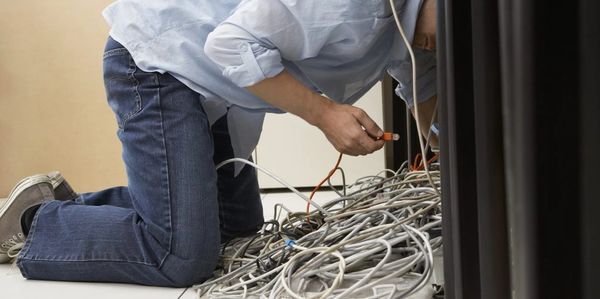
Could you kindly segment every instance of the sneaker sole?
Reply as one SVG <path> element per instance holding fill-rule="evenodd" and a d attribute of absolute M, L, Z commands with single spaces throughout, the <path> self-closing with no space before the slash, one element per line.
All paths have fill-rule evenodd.
<path fill-rule="evenodd" d="M 31 176 L 25 178 L 18 182 L 14 188 L 11 191 L 7 199 L 11 198 L 15 192 L 19 192 L 19 188 L 24 184 L 28 184 L 29 181 L 42 182 L 44 178 L 49 179 L 53 189 L 56 189 L 59 185 L 65 181 L 64 177 L 57 171 L 52 171 L 46 175 L 42 174 L 38 174 Z"/>
<path fill-rule="evenodd" d="M 0 219 L 7 221 L 10 223 L 16 222 L 23 215 L 22 214 L 27 208 L 37 204 L 40 204 L 47 200 L 52 199 L 52 181 L 45 175 L 34 175 L 21 180 L 12 190 L 7 200 L 0 210 Z M 18 197 L 20 195 L 28 189 L 34 187 L 40 188 L 39 192 L 41 193 L 42 197 L 35 201 L 23 202 L 19 202 L 15 203 L 15 201 Z M 11 215 L 9 220 L 4 219 L 6 213 L 12 208 L 22 211 L 17 215 L 19 216 Z M 44 190 L 38 185 L 43 183 L 47 184 L 49 189 L 48 194 L 45 194 Z M 7 258 L 7 254 L 0 254 L 0 263 L 6 262 Z M 0 240 L 6 237 L 8 236 L 0 236 Z M 20 225 L 19 221 L 16 225 Z"/>
<path fill-rule="evenodd" d="M 54 189 L 56 189 L 59 185 L 65 181 L 64 177 L 62 176 L 60 172 L 56 171 L 53 171 L 49 173 L 48 172 L 47 176 L 50 180 Z"/>
<path fill-rule="evenodd" d="M 51 181 L 47 175 L 38 174 L 36 175 L 30 176 L 23 179 L 17 183 L 13 189 L 12 189 L 7 198 L 7 203 L 8 203 L 10 199 L 14 197 L 14 195 L 21 192 L 28 187 L 29 187 L 34 184 L 39 183 L 46 181 L 49 181 L 51 184 Z"/>
<path fill-rule="evenodd" d="M 18 194 L 19 194 L 28 188 L 40 183 L 47 183 L 52 186 L 51 180 L 45 175 L 35 175 L 26 178 L 20 181 L 13 189 L 10 193 L 6 201 L 0 210 L 0 219 L 6 211 L 12 204 L 16 198 Z"/>

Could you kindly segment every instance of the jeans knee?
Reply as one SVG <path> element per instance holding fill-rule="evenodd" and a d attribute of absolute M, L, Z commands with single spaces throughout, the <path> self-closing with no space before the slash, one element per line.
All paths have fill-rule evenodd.
<path fill-rule="evenodd" d="M 184 264 L 179 267 L 178 266 L 178 270 L 172 273 L 169 278 L 171 282 L 173 287 L 181 288 L 188 287 L 201 283 L 210 278 L 213 274 L 215 264 L 203 263 L 198 264 L 188 263 L 189 264 Z"/>
<path fill-rule="evenodd" d="M 187 254 L 184 256 L 179 256 L 174 254 L 170 254 L 162 265 L 162 271 L 169 279 L 172 283 L 172 287 L 188 287 L 202 282 L 212 277 L 215 268 L 218 260 L 219 246 L 211 246 L 211 248 L 207 248 L 205 247 L 193 254 Z"/>

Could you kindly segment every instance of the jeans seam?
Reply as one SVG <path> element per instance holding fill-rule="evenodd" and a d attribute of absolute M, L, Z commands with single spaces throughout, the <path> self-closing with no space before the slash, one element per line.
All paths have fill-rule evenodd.
<path fill-rule="evenodd" d="M 103 59 L 107 59 L 106 58 L 118 55 L 124 55 L 129 53 L 127 49 L 123 47 L 124 48 L 119 48 L 113 49 L 106 51 L 103 55 Z"/>
<path fill-rule="evenodd" d="M 221 193 L 219 192 L 217 192 L 217 199 L 218 209 L 220 221 L 221 233 L 224 231 L 227 231 L 226 223 L 227 224 L 226 214 L 223 207 L 221 206 L 224 204 L 222 200 L 221 202 Z M 217 172 L 217 187 L 218 185 L 218 176 L 219 178 L 218 170 Z"/>
<path fill-rule="evenodd" d="M 141 97 L 139 93 L 139 80 L 135 76 L 135 74 L 138 69 L 131 56 L 129 56 L 129 68 L 127 74 L 130 79 L 134 84 L 135 106 L 133 110 L 121 116 L 121 121 L 120 128 L 125 130 L 125 126 L 129 119 L 141 111 Z"/>
<path fill-rule="evenodd" d="M 36 229 L 39 216 L 45 207 L 52 202 L 49 202 L 42 204 L 33 218 L 29 235 L 25 242 L 25 244 L 18 256 L 16 262 L 19 267 L 23 273 L 27 276 L 27 274 L 23 267 L 23 261 L 35 261 L 58 262 L 91 262 L 95 261 L 102 262 L 123 262 L 141 264 L 149 266 L 158 266 L 154 263 L 149 263 L 141 261 L 119 260 L 94 260 L 88 259 L 66 260 L 53 259 L 41 258 L 29 258 L 25 257 L 29 252 L 36 235 Z"/>
<path fill-rule="evenodd" d="M 154 263 L 149 263 L 141 261 L 122 260 L 102 259 L 82 259 L 62 260 L 58 259 L 40 258 L 22 258 L 18 261 L 20 262 L 24 260 L 27 261 L 38 262 L 48 262 L 69 263 L 74 262 L 72 263 L 81 262 L 99 262 L 122 263 L 128 263 L 139 264 L 147 266 L 155 267 L 158 265 Z"/>
<path fill-rule="evenodd" d="M 158 268 L 162 267 L 167 258 L 171 253 L 172 250 L 173 236 L 172 205 L 172 199 L 170 189 L 170 179 L 169 172 L 168 151 L 165 138 L 164 119 L 162 107 L 162 101 L 160 87 L 160 82 L 159 75 L 155 73 L 155 78 L 157 93 L 156 91 L 157 96 L 159 111 L 161 131 L 162 143 L 164 149 L 163 153 L 165 160 L 164 165 L 166 180 L 166 193 L 168 201 L 168 210 L 169 226 L 168 231 L 169 237 L 167 249 L 166 254 L 162 258 L 159 263 Z"/>
<path fill-rule="evenodd" d="M 21 262 L 26 254 L 28 254 L 31 247 L 31 244 L 35 238 L 36 234 L 35 234 L 37 226 L 37 224 L 39 216 L 43 210 L 50 202 L 46 203 L 44 203 L 39 207 L 37 212 L 36 212 L 32 221 L 29 234 L 25 241 L 25 243 L 22 249 L 17 258 L 17 264 L 22 270 L 22 262 Z"/>

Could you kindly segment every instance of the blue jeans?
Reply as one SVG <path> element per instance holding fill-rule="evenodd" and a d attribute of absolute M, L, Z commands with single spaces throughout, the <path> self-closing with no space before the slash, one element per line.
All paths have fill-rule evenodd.
<path fill-rule="evenodd" d="M 257 231 L 263 223 L 262 208 L 255 169 L 246 166 L 239 175 L 235 177 L 232 163 L 216 172 L 215 164 L 233 156 L 225 116 L 211 127 L 201 104 L 203 96 L 186 87 L 169 74 L 151 73 L 139 70 L 127 50 L 110 38 L 104 54 L 104 78 L 109 103 L 116 115 L 128 180 L 128 187 L 118 187 L 98 192 L 82 194 L 77 200 L 68 202 L 52 201 L 43 204 L 34 218 L 31 230 L 16 263 L 25 278 L 36 279 L 78 281 L 119 282 L 161 286 L 184 287 L 203 281 L 211 276 L 217 261 L 221 242 L 233 237 L 248 235 Z"/>

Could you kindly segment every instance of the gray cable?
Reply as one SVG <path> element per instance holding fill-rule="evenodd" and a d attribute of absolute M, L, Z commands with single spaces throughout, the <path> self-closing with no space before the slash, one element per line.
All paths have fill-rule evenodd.
<path fill-rule="evenodd" d="M 402 298 L 415 293 L 428 284 L 433 272 L 433 252 L 441 248 L 441 237 L 430 238 L 432 231 L 441 231 L 440 175 L 438 171 L 408 171 L 406 165 L 394 172 L 394 177 L 386 178 L 378 175 L 362 178 L 347 187 L 347 195 L 332 200 L 308 215 L 304 212 L 294 212 L 279 204 L 275 206 L 275 219 L 268 221 L 257 235 L 230 241 L 223 247 L 219 266 L 214 278 L 194 287 L 200 297 L 219 298 Z M 239 161 L 258 168 L 255 164 L 241 159 L 232 159 L 225 163 Z M 295 190 L 282 180 L 272 176 L 293 191 Z M 399 284 L 403 280 L 405 285 L 402 289 Z M 258 169 L 270 175 L 268 170 Z M 433 181 L 433 188 L 428 178 Z"/>

